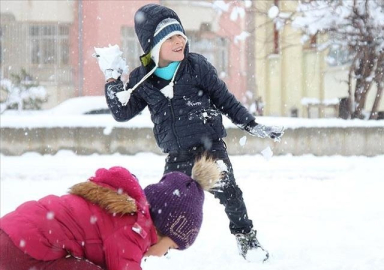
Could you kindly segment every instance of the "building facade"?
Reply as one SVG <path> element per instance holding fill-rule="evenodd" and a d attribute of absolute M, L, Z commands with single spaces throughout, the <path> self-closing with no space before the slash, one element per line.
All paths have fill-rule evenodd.
<path fill-rule="evenodd" d="M 282 16 L 289 16 L 297 7 L 297 1 L 283 0 L 255 1 L 250 12 L 254 18 L 255 40 L 254 45 L 256 84 L 255 95 L 262 105 L 264 115 L 277 116 L 322 117 L 339 117 L 338 105 L 341 99 L 348 97 L 348 77 L 349 65 L 345 61 L 345 54 L 341 51 L 332 51 L 328 50 L 318 51 L 314 46 L 318 42 L 324 41 L 327 37 L 319 35 L 303 44 L 301 40 L 301 33 L 288 25 L 279 30 L 268 15 L 272 6 L 277 6 Z M 366 102 L 366 109 L 371 110 L 377 91 L 376 86 L 373 85 Z M 384 110 L 384 101 L 379 106 L 379 112 Z M 332 66 L 326 59 L 330 57 L 334 59 Z M 311 103 L 315 105 L 319 101 L 321 106 L 308 107 Z"/>
<path fill-rule="evenodd" d="M 225 81 L 230 91 L 244 104 L 250 107 L 252 112 L 260 115 L 281 116 L 295 116 L 308 117 L 310 112 L 304 100 L 330 101 L 347 97 L 348 89 L 347 85 L 348 67 L 342 60 L 331 66 L 324 60 L 333 52 L 325 51 L 319 52 L 311 45 L 317 40 L 311 40 L 305 44 L 300 44 L 301 33 L 288 26 L 278 30 L 267 14 L 271 7 L 275 5 L 279 7 L 280 12 L 288 14 L 296 8 L 297 2 L 285 0 L 245 1 L 216 1 L 212 0 L 192 1 L 173 1 L 169 0 L 147 1 L 102 1 L 98 0 L 44 1 L 33 0 L 23 1 L 6 0 L 1 2 L 0 53 L 0 70 L 1 78 L 7 78 L 23 69 L 48 90 L 49 99 L 44 107 L 49 108 L 71 97 L 94 95 L 103 95 L 104 78 L 93 55 L 95 47 L 104 47 L 109 45 L 118 44 L 123 52 L 130 69 L 140 65 L 139 58 L 142 52 L 134 31 L 133 17 L 138 8 L 148 3 L 162 4 L 175 10 L 181 19 L 189 39 L 191 51 L 203 54 L 216 68 L 220 77 Z M 315 117 L 331 117 L 339 115 L 334 106 L 327 106 L 310 114 Z M 366 105 L 368 110 L 372 105 L 377 89 L 371 89 Z M 380 104 L 379 111 L 384 111 L 384 104 Z M 342 58 L 342 52 L 335 55 Z"/>
<path fill-rule="evenodd" d="M 247 93 L 246 72 L 247 62 L 245 48 L 246 40 L 238 38 L 243 31 L 245 23 L 245 16 L 240 12 L 238 16 L 233 17 L 233 11 L 242 8 L 245 4 L 233 2 L 220 6 L 214 5 L 214 1 L 105 1 L 90 0 L 62 1 L 7 1 L 2 1 L 1 18 L 0 45 L 2 49 L 0 61 L 1 78 L 8 78 L 24 69 L 37 81 L 47 89 L 49 97 L 44 107 L 48 108 L 56 105 L 64 100 L 72 97 L 94 95 L 103 95 L 104 89 L 104 78 L 93 55 L 95 47 L 103 47 L 118 44 L 123 52 L 129 66 L 131 70 L 140 64 L 139 57 L 142 52 L 134 31 L 134 15 L 138 8 L 149 3 L 163 4 L 175 10 L 181 19 L 189 39 L 191 50 L 205 55 L 217 69 L 220 77 L 227 83 L 230 90 L 241 100 L 246 102 Z"/>

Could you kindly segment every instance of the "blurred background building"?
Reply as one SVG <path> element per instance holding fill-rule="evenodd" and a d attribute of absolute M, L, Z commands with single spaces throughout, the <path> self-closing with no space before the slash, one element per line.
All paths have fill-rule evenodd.
<path fill-rule="evenodd" d="M 304 117 L 339 117 L 340 101 L 348 95 L 346 83 L 348 72 L 344 65 L 342 52 L 318 51 L 312 48 L 317 38 L 310 39 L 306 44 L 300 44 L 300 33 L 288 27 L 280 30 L 268 19 L 268 11 L 275 4 L 282 12 L 295 9 L 296 1 L 273 0 L 269 1 L 103 1 L 82 0 L 62 1 L 1 1 L 0 54 L 0 66 L 1 78 L 7 78 L 24 68 L 37 81 L 47 89 L 49 98 L 44 107 L 50 108 L 69 98 L 81 96 L 99 96 L 104 94 L 104 77 L 99 69 L 96 59 L 92 57 L 95 47 L 103 47 L 109 44 L 119 44 L 131 70 L 140 64 L 139 57 L 142 53 L 134 31 L 133 18 L 137 9 L 148 3 L 158 3 L 174 9 L 180 17 L 189 38 L 191 51 L 202 53 L 216 67 L 220 77 L 226 82 L 230 91 L 254 113 L 260 115 Z M 332 66 L 324 59 L 333 53 L 336 60 Z M 368 107 L 373 102 L 375 91 L 371 91 L 367 101 Z M 380 103 L 380 110 L 384 111 L 384 105 Z"/>

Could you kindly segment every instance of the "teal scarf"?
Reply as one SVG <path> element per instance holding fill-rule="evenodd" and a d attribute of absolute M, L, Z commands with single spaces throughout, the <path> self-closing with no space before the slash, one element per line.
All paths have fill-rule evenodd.
<path fill-rule="evenodd" d="M 171 80 L 180 62 L 171 62 L 168 66 L 164 67 L 159 67 L 155 70 L 154 74 L 159 77 L 165 80 Z"/>

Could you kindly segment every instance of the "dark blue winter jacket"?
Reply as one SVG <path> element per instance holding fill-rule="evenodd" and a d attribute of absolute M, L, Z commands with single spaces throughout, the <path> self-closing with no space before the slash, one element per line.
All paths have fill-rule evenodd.
<path fill-rule="evenodd" d="M 153 75 L 138 86 L 132 93 L 127 105 L 123 107 L 114 94 L 124 90 L 123 82 L 119 80 L 109 83 L 105 87 L 107 102 L 114 117 L 118 121 L 128 121 L 148 106 L 154 126 L 153 131 L 158 145 L 164 153 L 175 152 L 204 144 L 208 141 L 214 141 L 227 136 L 222 123 L 222 114 L 228 116 L 232 122 L 242 128 L 256 119 L 228 90 L 224 82 L 219 78 L 215 69 L 202 55 L 191 53 L 186 48 L 185 57 L 176 73 L 173 98 L 166 97 L 157 86 L 162 84 L 156 82 L 163 80 Z M 142 27 L 136 22 L 136 31 L 145 53 L 148 53 L 147 42 L 153 35 L 157 24 L 164 18 L 170 17 L 180 21 L 176 14 L 165 7 L 159 6 L 161 10 L 151 14 L 144 13 L 147 18 L 144 24 L 146 31 L 141 31 Z M 148 66 L 143 65 L 131 71 L 126 89 L 132 88 L 148 73 Z"/>

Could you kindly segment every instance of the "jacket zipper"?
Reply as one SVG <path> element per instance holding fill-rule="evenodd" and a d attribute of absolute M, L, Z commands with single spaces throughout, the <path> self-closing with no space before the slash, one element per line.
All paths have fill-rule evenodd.
<path fill-rule="evenodd" d="M 171 111 L 173 121 L 172 122 L 172 130 L 174 135 L 176 139 L 177 144 L 179 148 L 180 150 L 181 148 L 181 146 L 179 138 L 176 132 L 175 125 L 176 118 L 175 116 L 174 109 L 172 103 L 172 99 L 169 99 L 168 97 L 169 104 Z"/>

